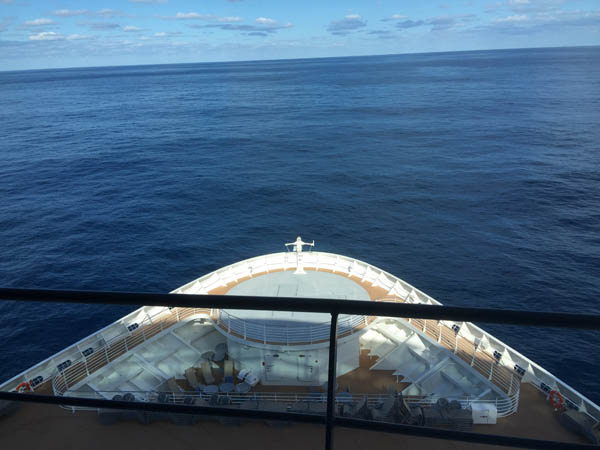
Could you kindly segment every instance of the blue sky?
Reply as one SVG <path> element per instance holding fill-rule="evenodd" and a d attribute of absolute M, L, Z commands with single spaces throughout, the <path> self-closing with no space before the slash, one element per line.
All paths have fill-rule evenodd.
<path fill-rule="evenodd" d="M 106 0 L 87 1 L 58 0 L 0 0 L 0 70 L 134 64 L 149 64 L 338 56 L 530 47 L 592 45 L 600 45 L 600 0 L 427 0 L 411 1 L 305 0 L 296 2 L 281 0 Z"/>

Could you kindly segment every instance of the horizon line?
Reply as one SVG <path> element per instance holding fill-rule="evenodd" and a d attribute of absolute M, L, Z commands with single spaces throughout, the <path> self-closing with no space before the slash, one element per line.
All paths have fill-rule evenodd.
<path fill-rule="evenodd" d="M 332 56 L 281 58 L 227 60 L 215 61 L 206 61 L 171 63 L 126 64 L 116 65 L 100 65 L 59 67 L 51 68 L 25 69 L 0 70 L 0 73 L 44 71 L 80 69 L 92 69 L 109 68 L 132 67 L 171 66 L 177 65 L 220 64 L 242 63 L 263 62 L 290 61 L 317 60 L 350 58 L 395 56 L 408 55 L 446 54 L 459 53 L 488 52 L 501 51 L 559 49 L 600 47 L 597 43 L 596 45 L 554 46 L 503 48 L 477 49 L 440 51 L 420 52 L 387 53 L 379 54 L 363 54 L 339 56 Z"/>

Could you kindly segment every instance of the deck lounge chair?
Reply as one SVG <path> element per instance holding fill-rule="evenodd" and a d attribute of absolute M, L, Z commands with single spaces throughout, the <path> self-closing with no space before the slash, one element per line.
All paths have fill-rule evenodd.
<path fill-rule="evenodd" d="M 471 431 L 473 423 L 472 413 L 470 410 L 460 409 L 456 409 L 455 406 L 451 407 L 447 399 L 441 397 L 436 404 L 434 404 L 427 408 L 422 408 L 423 425 L 431 427 L 438 427 L 442 426 L 451 428 L 460 431 Z"/>
<path fill-rule="evenodd" d="M 381 406 L 378 408 L 376 408 L 371 411 L 373 419 L 378 421 L 382 421 L 391 418 L 395 415 L 395 411 L 397 404 L 396 398 L 392 395 L 388 395 Z"/>
<path fill-rule="evenodd" d="M 182 392 L 183 392 L 183 390 L 175 380 L 175 378 L 173 377 L 167 380 L 167 384 L 171 392 L 175 393 Z"/>
<path fill-rule="evenodd" d="M 205 361 L 201 363 L 201 368 L 204 379 L 207 384 L 214 384 L 215 380 L 212 372 L 212 368 L 209 361 Z"/>
<path fill-rule="evenodd" d="M 400 392 L 397 397 L 397 414 L 396 421 L 400 423 L 412 425 L 422 425 L 423 417 L 422 408 L 419 406 L 410 406 L 407 402 L 403 395 Z M 458 406 L 460 407 L 460 403 Z"/>
<path fill-rule="evenodd" d="M 225 360 L 224 363 L 224 382 L 227 383 L 233 383 L 233 361 L 231 360 Z"/>
<path fill-rule="evenodd" d="M 196 390 L 200 390 L 202 386 L 201 385 L 198 380 L 196 372 L 196 368 L 192 367 L 191 367 L 185 370 L 185 377 L 190 385 L 190 386 Z"/>
<path fill-rule="evenodd" d="M 368 400 L 366 394 L 357 402 L 347 406 L 350 407 L 343 409 L 346 416 L 355 418 L 368 419 L 371 417 L 370 412 L 368 405 Z"/>

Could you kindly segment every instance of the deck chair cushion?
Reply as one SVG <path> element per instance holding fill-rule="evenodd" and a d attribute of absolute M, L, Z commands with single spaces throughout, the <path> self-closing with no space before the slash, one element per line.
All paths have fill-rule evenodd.
<path fill-rule="evenodd" d="M 205 361 L 201 364 L 201 368 L 204 379 L 207 385 L 208 384 L 214 384 L 215 379 L 212 373 L 212 368 L 209 361 Z"/>
<path fill-rule="evenodd" d="M 185 376 L 188 382 L 192 388 L 197 389 L 198 389 L 200 385 L 197 378 L 196 373 L 196 369 L 192 367 L 191 367 L 185 370 Z"/>
<path fill-rule="evenodd" d="M 231 360 L 225 360 L 224 365 L 224 376 L 227 377 L 232 377 L 233 375 L 233 361 Z"/>
<path fill-rule="evenodd" d="M 169 388 L 172 392 L 181 392 L 182 390 L 175 380 L 173 377 L 167 380 L 167 384 Z"/>

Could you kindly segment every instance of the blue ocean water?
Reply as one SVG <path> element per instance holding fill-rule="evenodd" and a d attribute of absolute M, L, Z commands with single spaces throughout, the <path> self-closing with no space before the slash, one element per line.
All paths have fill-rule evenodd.
<path fill-rule="evenodd" d="M 600 313 L 600 47 L 590 47 L 274 61 L 0 72 L 0 286 L 9 287 L 167 292 L 207 272 L 248 257 L 280 250 L 298 235 L 317 242 L 317 249 L 353 256 L 392 272 L 446 304 L 539 310 Z M 6 379 L 127 313 L 125 307 L 0 303 L 0 308 L 0 379 Z M 598 402 L 600 398 L 597 361 L 600 333 L 484 325 L 487 329 Z"/>

